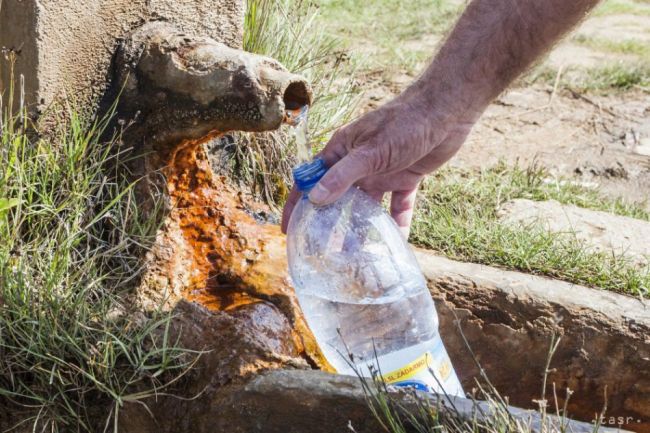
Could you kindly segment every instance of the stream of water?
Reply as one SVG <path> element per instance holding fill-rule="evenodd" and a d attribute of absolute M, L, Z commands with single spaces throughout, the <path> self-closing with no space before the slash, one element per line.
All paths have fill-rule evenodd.
<path fill-rule="evenodd" d="M 296 149 L 297 163 L 299 164 L 310 161 L 312 157 L 312 151 L 308 133 L 308 127 L 309 107 L 306 105 L 297 109 L 291 110 L 286 110 L 286 123 L 292 126 L 292 131 L 296 144 Z"/>

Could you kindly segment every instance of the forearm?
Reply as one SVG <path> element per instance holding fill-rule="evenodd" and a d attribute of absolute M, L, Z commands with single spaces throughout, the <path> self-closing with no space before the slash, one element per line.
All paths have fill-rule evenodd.
<path fill-rule="evenodd" d="M 572 28 L 597 4 L 599 0 L 473 0 L 466 9 L 427 70 L 405 93 L 423 97 L 438 110 L 448 110 L 455 115 L 462 115 L 466 121 L 476 120 L 492 100 L 497 96 L 518 76 L 550 48 L 560 38 Z"/>

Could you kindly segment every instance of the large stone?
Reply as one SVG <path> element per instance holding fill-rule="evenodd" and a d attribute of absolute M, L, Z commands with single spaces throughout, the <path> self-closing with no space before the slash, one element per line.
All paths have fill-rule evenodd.
<path fill-rule="evenodd" d="M 187 421 L 182 426 L 183 430 L 199 433 L 219 432 L 242 433 L 334 433 L 342 432 L 371 433 L 387 431 L 378 421 L 371 411 L 367 394 L 358 378 L 331 374 L 312 370 L 274 370 L 259 375 L 246 384 L 229 388 L 208 405 L 191 407 L 179 417 Z M 409 432 L 417 430 L 407 425 L 408 413 L 421 419 L 422 407 L 428 407 L 443 421 L 483 425 L 496 412 L 494 403 L 480 402 L 462 398 L 421 394 L 418 401 L 410 393 L 390 392 L 387 396 L 394 404 L 394 413 L 400 416 Z M 575 433 L 593 433 L 594 425 L 560 418 L 550 415 L 543 418 L 538 412 L 509 407 L 508 411 L 514 420 L 522 426 L 529 426 L 531 432 L 548 432 L 569 431 Z M 142 423 L 142 419 L 148 417 L 144 410 L 122 417 L 121 431 L 128 433 L 145 433 L 151 431 L 181 431 L 179 423 L 172 427 L 161 425 L 159 430 L 147 427 Z M 601 433 L 613 432 L 613 429 L 602 428 Z"/>
<path fill-rule="evenodd" d="M 441 334 L 466 391 L 476 386 L 476 380 L 483 382 L 481 371 L 467 347 L 472 349 L 476 359 L 495 388 L 513 404 L 523 407 L 538 407 L 535 401 L 542 398 L 543 381 L 552 338 L 561 338 L 550 364 L 545 397 L 554 408 L 553 383 L 556 388 L 560 406 L 564 404 L 566 387 L 574 391 L 568 403 L 569 416 L 589 422 L 607 406 L 605 422 L 610 425 L 622 424 L 622 428 L 645 433 L 650 432 L 650 307 L 642 300 L 606 291 L 592 289 L 560 281 L 475 264 L 455 262 L 423 250 L 417 250 L 418 260 L 427 279 L 439 313 Z"/>
<path fill-rule="evenodd" d="M 191 368 L 175 385 L 159 395 L 133 404 L 125 404 L 120 411 L 120 431 L 144 433 L 149 432 L 194 432 L 188 426 L 193 425 L 215 397 L 228 394 L 261 373 L 271 369 L 294 368 L 309 368 L 308 364 L 299 356 L 299 349 L 293 343 L 291 325 L 284 315 L 272 304 L 262 302 L 250 304 L 232 312 L 210 311 L 198 304 L 181 301 L 176 305 L 168 336 L 159 337 L 173 341 L 190 351 L 187 355 L 187 361 Z M 146 404 L 150 410 L 144 412 L 140 403 Z"/>
<path fill-rule="evenodd" d="M 100 98 L 106 86 L 110 63 L 118 42 L 133 29 L 148 21 L 161 20 L 173 24 L 179 29 L 189 34 L 211 37 L 232 47 L 241 46 L 244 14 L 243 0 L 196 0 L 190 1 L 154 0 L 3 0 L 0 7 L 0 47 L 17 53 L 15 75 L 24 75 L 25 101 L 41 110 L 60 97 L 67 96 L 77 100 L 83 105 Z M 6 62 L 0 66 L 0 91 L 7 89 L 10 71 Z"/>
<path fill-rule="evenodd" d="M 255 209 L 270 212 L 263 204 L 254 202 L 226 178 L 213 173 L 206 152 L 208 140 L 229 131 L 262 131 L 281 127 L 287 109 L 295 109 L 311 103 L 311 91 L 304 79 L 287 71 L 281 64 L 270 58 L 233 49 L 207 37 L 185 35 L 175 27 L 163 22 L 149 22 L 134 31 L 120 45 L 115 58 L 114 87 L 121 91 L 114 126 L 128 125 L 121 137 L 124 145 L 140 156 L 131 162 L 131 173 L 137 178 L 141 212 L 152 210 L 150 196 L 159 193 L 165 206 L 162 224 L 152 248 L 147 254 L 143 276 L 134 295 L 134 304 L 145 311 L 162 307 L 174 311 L 192 301 L 207 308 L 183 309 L 183 316 L 211 326 L 189 327 L 195 341 L 190 347 L 196 347 L 200 341 L 214 342 L 210 365 L 220 367 L 211 375 L 194 378 L 185 388 L 206 387 L 216 389 L 246 377 L 257 368 L 277 368 L 283 365 L 267 360 L 273 350 L 252 350 L 246 345 L 232 344 L 252 333 L 277 347 L 290 347 L 295 358 L 325 366 L 302 317 L 286 272 L 285 244 L 278 227 L 255 218 Z M 222 333 L 221 326 L 233 335 L 229 340 L 215 339 L 213 332 Z M 238 317 L 240 323 L 233 328 L 225 317 Z M 227 380 L 213 381 L 225 374 Z"/>
<path fill-rule="evenodd" d="M 574 236 L 592 250 L 610 252 L 627 257 L 639 264 L 647 264 L 650 256 L 650 222 L 604 212 L 586 209 L 571 205 L 564 205 L 552 200 L 539 202 L 525 199 L 517 199 L 504 204 L 499 210 L 501 223 L 523 225 L 539 224 L 545 228 L 556 233 L 566 233 Z"/>

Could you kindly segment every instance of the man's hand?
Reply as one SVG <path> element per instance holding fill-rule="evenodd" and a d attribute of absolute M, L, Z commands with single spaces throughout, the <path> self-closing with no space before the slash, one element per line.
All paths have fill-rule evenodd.
<path fill-rule="evenodd" d="M 395 100 L 338 131 L 320 154 L 331 168 L 310 193 L 309 199 L 317 205 L 331 203 L 343 194 L 351 185 L 356 184 L 377 200 L 381 200 L 386 191 L 391 193 L 391 213 L 402 230 L 407 234 L 412 216 L 416 189 L 422 177 L 447 161 L 460 147 L 475 122 L 491 101 L 556 41 L 579 22 L 599 0 L 472 0 L 429 67 L 422 76 Z M 283 214 L 282 228 L 285 233 L 290 215 L 300 194 L 294 189 L 290 195 Z"/>
<path fill-rule="evenodd" d="M 339 130 L 319 155 L 330 168 L 326 174 L 310 193 L 309 198 L 315 205 L 325 205 L 333 202 L 355 184 L 377 201 L 381 201 L 386 193 L 391 193 L 391 214 L 406 236 L 412 219 L 416 191 L 419 183 L 426 174 L 431 172 L 448 160 L 459 148 L 471 128 L 471 123 L 449 118 L 439 113 L 423 98 L 402 96 Z M 282 228 L 285 232 L 291 212 L 300 196 L 294 187 L 284 208 Z"/>

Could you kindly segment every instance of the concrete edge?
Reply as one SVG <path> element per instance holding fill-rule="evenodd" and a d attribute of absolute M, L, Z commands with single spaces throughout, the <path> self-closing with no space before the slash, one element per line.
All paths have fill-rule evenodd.
<path fill-rule="evenodd" d="M 425 249 L 415 248 L 415 255 L 425 276 L 429 280 L 435 280 L 443 278 L 449 278 L 471 280 L 472 284 L 489 286 L 505 292 L 509 295 L 519 297 L 537 298 L 552 304 L 559 304 L 579 310 L 590 310 L 605 315 L 611 320 L 618 320 L 623 325 L 631 323 L 638 323 L 650 327 L 650 301 L 643 301 L 637 298 L 609 291 L 591 288 L 562 281 L 518 272 L 505 270 L 485 265 L 455 261 L 445 258 Z"/>
<path fill-rule="evenodd" d="M 244 389 L 247 393 L 261 394 L 267 397 L 278 394 L 295 396 L 295 411 L 301 412 L 301 399 L 314 400 L 330 401 L 337 395 L 334 400 L 353 401 L 361 405 L 366 404 L 367 397 L 357 377 L 339 375 L 313 370 L 273 370 L 257 377 L 247 384 Z M 514 420 L 521 424 L 530 426 L 530 432 L 544 432 L 565 431 L 575 433 L 593 433 L 597 431 L 603 433 L 625 432 L 626 430 L 604 427 L 595 428 L 594 424 L 559 417 L 554 415 L 543 416 L 536 411 L 507 406 L 508 411 Z M 488 421 L 495 408 L 495 403 L 434 394 L 417 393 L 421 398 L 444 415 L 456 417 L 465 422 Z M 420 404 L 410 393 L 396 392 L 391 395 L 398 400 L 400 406 L 417 414 Z"/>

